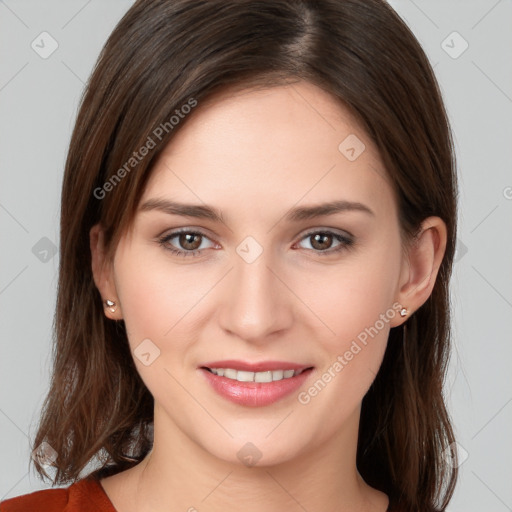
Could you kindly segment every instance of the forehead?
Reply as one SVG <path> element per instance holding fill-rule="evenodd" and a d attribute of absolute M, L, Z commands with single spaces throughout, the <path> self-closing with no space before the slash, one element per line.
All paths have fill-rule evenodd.
<path fill-rule="evenodd" d="M 276 214 L 298 202 L 309 203 L 341 199 L 371 203 L 374 210 L 395 209 L 391 184 L 382 164 L 376 147 L 351 113 L 341 103 L 320 88 L 306 82 L 299 82 L 265 89 L 250 89 L 232 92 L 228 90 L 198 105 L 162 153 L 156 163 L 142 199 L 156 196 L 218 205 L 223 210 L 240 207 L 246 211 L 249 205 L 264 206 Z"/>

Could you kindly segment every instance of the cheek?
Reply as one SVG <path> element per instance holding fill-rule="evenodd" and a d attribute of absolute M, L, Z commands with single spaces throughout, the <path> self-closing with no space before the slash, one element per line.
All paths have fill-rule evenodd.
<path fill-rule="evenodd" d="M 196 332 L 199 327 L 198 323 L 194 321 L 201 310 L 201 299 L 215 283 L 214 278 L 205 271 L 204 278 L 199 278 L 197 270 L 193 271 L 193 266 L 178 266 L 169 262 L 164 256 L 152 257 L 152 251 L 143 248 L 137 249 L 132 246 L 129 258 L 119 258 L 116 264 L 116 287 L 119 297 L 131 351 L 138 373 L 156 400 L 166 402 L 171 394 L 176 403 L 180 402 L 179 410 L 187 405 L 187 395 L 184 395 L 178 382 L 183 382 L 191 347 L 200 336 Z"/>
<path fill-rule="evenodd" d="M 322 331 L 330 352 L 343 347 L 358 335 L 378 322 L 382 314 L 394 315 L 393 304 L 395 300 L 395 291 L 400 269 L 400 262 L 395 249 L 388 247 L 387 254 L 377 250 L 350 256 L 344 262 L 324 269 L 320 272 L 316 269 L 312 270 L 309 275 L 296 281 L 301 284 L 296 289 L 298 295 L 302 297 L 311 310 L 324 324 Z M 380 321 L 377 326 L 382 329 Z"/>
<path fill-rule="evenodd" d="M 194 307 L 198 306 L 201 299 L 215 283 L 214 278 L 206 268 L 200 277 L 199 272 L 194 265 L 178 265 L 166 256 L 164 249 L 148 247 L 143 244 L 135 244 L 130 247 L 129 258 L 121 254 L 116 263 L 116 285 L 122 308 L 123 316 L 132 344 L 144 338 L 153 338 L 157 340 L 165 340 L 175 336 L 183 322 L 187 322 L 189 313 L 193 315 Z"/>
<path fill-rule="evenodd" d="M 381 241 L 375 243 L 375 250 L 362 252 L 321 273 L 315 272 L 310 275 L 310 279 L 304 280 L 298 294 L 302 294 L 311 311 L 322 321 L 316 337 L 324 355 L 319 375 L 322 381 L 317 388 L 322 389 L 323 383 L 332 390 L 324 395 L 327 404 L 337 400 L 336 396 L 344 396 L 349 409 L 362 399 L 378 372 L 387 344 L 391 321 L 398 313 L 398 308 L 394 306 L 396 285 L 400 270 L 399 243 L 390 246 Z M 379 249 L 379 243 L 384 245 L 385 250 Z M 311 286 L 310 282 L 315 282 L 315 287 Z"/>

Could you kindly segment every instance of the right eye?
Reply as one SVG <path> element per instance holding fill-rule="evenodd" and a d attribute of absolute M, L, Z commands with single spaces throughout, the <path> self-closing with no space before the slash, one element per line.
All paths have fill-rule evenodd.
<path fill-rule="evenodd" d="M 200 232 L 187 229 L 180 229 L 182 230 L 175 231 L 165 235 L 159 239 L 159 243 L 163 248 L 180 257 L 195 256 L 199 255 L 206 247 L 200 248 L 202 244 L 202 239 L 207 239 L 206 235 Z M 178 249 L 176 245 L 169 243 L 176 238 L 177 239 Z"/>

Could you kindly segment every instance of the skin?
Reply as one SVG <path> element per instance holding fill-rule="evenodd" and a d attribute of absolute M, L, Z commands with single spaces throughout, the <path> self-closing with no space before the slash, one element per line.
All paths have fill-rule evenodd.
<path fill-rule="evenodd" d="M 390 329 L 406 321 L 393 308 L 394 302 L 408 308 L 409 315 L 420 307 L 430 296 L 446 246 L 446 226 L 438 216 L 426 219 L 416 243 L 402 250 L 396 200 L 375 146 L 347 110 L 326 93 L 306 81 L 265 89 L 222 94 L 198 107 L 159 158 L 140 203 L 154 198 L 214 206 L 222 211 L 224 222 L 173 215 L 157 210 L 137 212 L 132 228 L 123 235 L 112 261 L 107 260 L 100 225 L 90 231 L 94 278 L 102 297 L 117 301 L 116 312 L 104 311 L 108 319 L 125 321 L 132 351 L 148 337 L 161 353 L 148 367 L 135 357 L 136 368 L 155 399 L 154 421 L 155 439 L 152 452 L 136 467 L 100 481 L 118 512 L 147 511 L 289 511 L 385 512 L 389 497 L 366 484 L 356 469 L 356 448 L 361 403 L 382 362 Z M 388 311 L 396 313 L 308 404 L 300 404 L 296 393 L 266 407 L 246 407 L 229 402 L 211 389 L 198 368 L 204 361 L 238 359 L 250 361 L 285 360 L 315 367 L 300 391 L 307 390 L 349 348 L 358 335 Z M 284 217 L 291 208 L 341 199 L 363 203 L 374 212 L 348 211 L 297 222 L 287 222 Z M 205 237 L 192 240 L 203 251 L 195 257 L 174 255 L 159 243 L 158 238 L 180 228 L 203 231 Z M 351 133 L 365 143 L 365 149 L 355 161 L 349 161 L 337 147 Z M 246 262 L 235 250 L 247 236 L 253 237 L 264 251 L 253 263 Z M 332 253 L 341 243 L 333 236 L 319 245 L 309 231 L 352 234 L 354 245 Z M 236 455 L 250 441 L 262 455 L 256 466 L 245 466 Z M 185 251 L 187 246 L 176 236 L 166 246 Z"/>

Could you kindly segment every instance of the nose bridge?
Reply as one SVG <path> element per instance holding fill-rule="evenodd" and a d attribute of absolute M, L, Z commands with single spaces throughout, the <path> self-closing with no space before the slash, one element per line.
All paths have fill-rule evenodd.
<path fill-rule="evenodd" d="M 271 249 L 265 249 L 250 236 L 237 247 L 234 259 L 234 268 L 230 279 L 223 311 L 221 315 L 222 327 L 241 338 L 254 341 L 262 340 L 273 332 L 284 329 L 291 320 L 290 304 L 287 300 L 285 287 L 276 276 L 277 272 Z"/>

